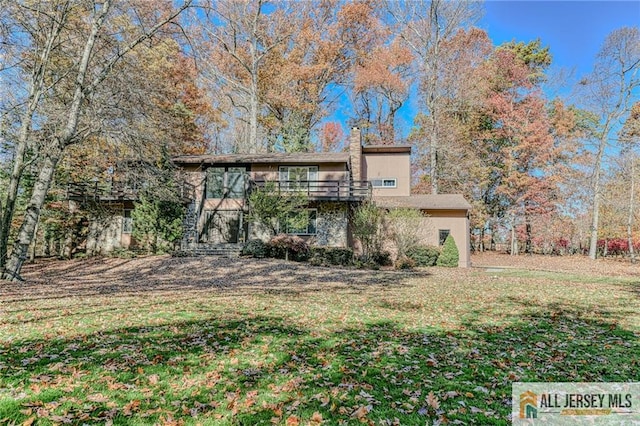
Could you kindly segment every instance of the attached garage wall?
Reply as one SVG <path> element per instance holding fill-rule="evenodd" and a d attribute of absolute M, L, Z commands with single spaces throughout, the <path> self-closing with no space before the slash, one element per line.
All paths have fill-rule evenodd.
<path fill-rule="evenodd" d="M 470 256 L 470 246 L 469 223 L 465 210 L 425 210 L 424 212 L 428 217 L 422 220 L 424 224 L 423 228 L 426 232 L 425 243 L 429 245 L 439 246 L 439 230 L 449 230 L 454 239 L 459 252 L 459 267 L 471 267 Z"/>

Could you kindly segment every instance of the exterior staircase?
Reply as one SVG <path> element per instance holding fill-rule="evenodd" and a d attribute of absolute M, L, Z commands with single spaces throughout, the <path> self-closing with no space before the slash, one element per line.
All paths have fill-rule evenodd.
<path fill-rule="evenodd" d="M 199 243 L 194 245 L 190 248 L 186 250 L 191 253 L 195 256 L 216 256 L 221 257 L 232 258 L 239 257 L 242 248 L 242 244 L 215 244 Z"/>
<path fill-rule="evenodd" d="M 199 243 L 197 233 L 197 210 L 195 200 L 191 200 L 193 201 L 187 205 L 187 209 L 183 221 L 183 237 L 181 243 L 181 251 L 183 255 L 204 256 L 215 256 L 231 258 L 235 257 L 239 257 L 243 244 L 221 243 Z"/>

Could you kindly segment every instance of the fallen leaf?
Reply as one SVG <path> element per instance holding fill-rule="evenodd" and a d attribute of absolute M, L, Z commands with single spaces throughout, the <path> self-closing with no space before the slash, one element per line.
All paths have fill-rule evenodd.
<path fill-rule="evenodd" d="M 109 400 L 109 398 L 108 398 L 102 394 L 91 394 L 93 395 L 88 395 L 86 398 L 86 400 L 93 402 L 101 403 L 110 401 Z"/>
<path fill-rule="evenodd" d="M 314 412 L 310 419 L 311 423 L 312 424 L 317 425 L 322 424 L 323 420 L 321 413 L 317 412 Z"/>
<path fill-rule="evenodd" d="M 435 410 L 439 409 L 440 405 L 439 400 L 432 391 L 430 391 L 427 396 L 426 401 L 429 406 Z"/>
<path fill-rule="evenodd" d="M 361 419 L 365 418 L 370 411 L 371 410 L 371 406 L 359 406 L 351 415 L 351 417 L 359 419 Z"/>
<path fill-rule="evenodd" d="M 22 426 L 30 426 L 35 422 L 36 418 L 37 417 L 33 416 L 25 420 L 22 424 Z"/>
<path fill-rule="evenodd" d="M 287 425 L 285 426 L 298 426 L 299 424 L 299 419 L 297 416 L 293 415 L 292 415 L 288 417 L 285 424 Z"/>

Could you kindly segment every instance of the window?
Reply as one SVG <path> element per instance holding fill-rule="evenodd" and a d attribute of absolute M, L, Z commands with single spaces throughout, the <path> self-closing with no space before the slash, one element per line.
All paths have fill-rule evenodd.
<path fill-rule="evenodd" d="M 372 187 L 375 188 L 396 188 L 397 186 L 397 182 L 396 178 L 382 178 L 380 179 L 375 179 L 371 180 Z"/>
<path fill-rule="evenodd" d="M 206 198 L 213 199 L 230 198 L 237 199 L 244 198 L 246 183 L 246 168 L 240 167 L 212 167 L 207 169 L 206 188 Z"/>
<path fill-rule="evenodd" d="M 131 215 L 131 210 L 126 208 L 123 212 L 122 233 L 125 234 L 131 234 L 133 231 L 133 219 Z"/>
<path fill-rule="evenodd" d="M 296 235 L 315 235 L 317 232 L 317 209 L 305 209 L 298 214 L 303 215 L 308 215 L 307 225 L 296 228 L 295 225 L 290 222 L 295 222 L 295 220 L 289 222 L 286 228 L 286 233 Z M 301 221 L 304 222 L 304 220 Z"/>
<path fill-rule="evenodd" d="M 317 188 L 318 174 L 318 166 L 281 166 L 279 169 L 280 188 L 287 190 L 305 190 L 309 189 L 313 190 Z"/>
<path fill-rule="evenodd" d="M 240 198 L 244 198 L 244 194 L 246 181 L 246 169 L 242 168 L 229 168 L 227 175 L 227 197 L 236 199 Z"/>
<path fill-rule="evenodd" d="M 223 198 L 224 192 L 224 182 L 225 168 L 216 167 L 207 169 L 206 190 L 206 198 Z"/>
<path fill-rule="evenodd" d="M 449 235 L 450 234 L 450 230 L 446 229 L 448 230 L 439 230 L 439 245 L 442 246 Z"/>

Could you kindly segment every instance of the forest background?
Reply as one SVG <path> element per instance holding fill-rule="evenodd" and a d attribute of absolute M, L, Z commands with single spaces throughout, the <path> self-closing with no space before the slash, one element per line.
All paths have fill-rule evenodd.
<path fill-rule="evenodd" d="M 151 196 L 157 199 L 170 198 L 171 157 L 183 153 L 341 151 L 350 127 L 359 126 L 366 144 L 411 144 L 414 193 L 462 193 L 472 203 L 471 219 L 474 250 L 506 249 L 512 252 L 635 256 L 640 247 L 638 201 L 640 197 L 640 102 L 639 98 L 640 36 L 630 1 L 630 26 L 617 26 L 601 39 L 589 70 L 554 66 L 553 45 L 538 37 L 495 42 L 487 31 L 497 26 L 482 19 L 486 12 L 500 10 L 502 2 L 434 1 L 364 1 L 312 0 L 306 2 L 114 0 L 0 0 L 0 268 L 17 273 L 34 243 L 67 240 L 80 232 L 84 218 L 65 208 L 65 188 L 72 182 L 101 182 L 133 169 L 155 188 Z M 525 16 L 531 5 L 524 1 L 518 8 Z M 579 30 L 568 26 L 566 31 L 577 35 Z"/>

